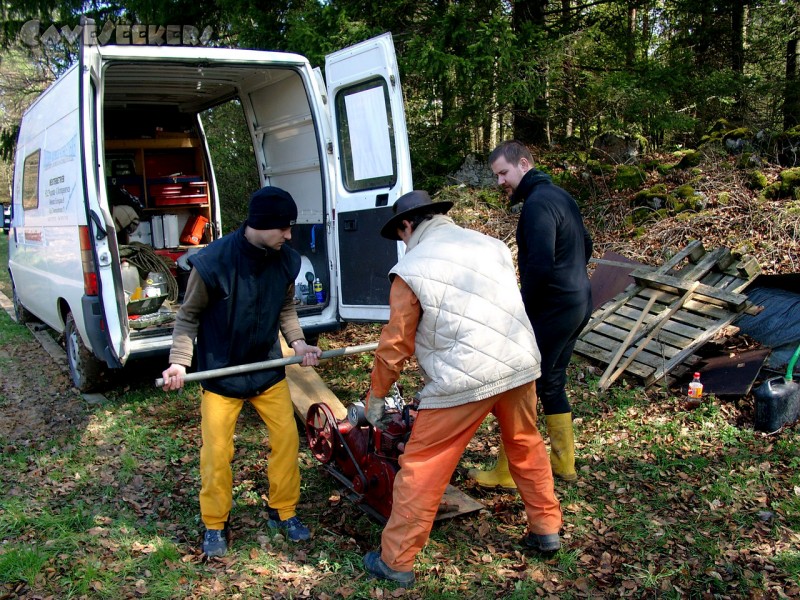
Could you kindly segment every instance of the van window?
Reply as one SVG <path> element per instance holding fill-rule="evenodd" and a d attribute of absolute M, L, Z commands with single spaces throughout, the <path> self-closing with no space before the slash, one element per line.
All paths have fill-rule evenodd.
<path fill-rule="evenodd" d="M 25 158 L 23 166 L 22 191 L 22 205 L 25 210 L 34 209 L 38 208 L 39 201 L 38 190 L 40 155 L 40 150 L 37 150 Z"/>
<path fill-rule="evenodd" d="M 340 145 L 341 166 L 345 188 L 350 192 L 381 187 L 392 187 L 397 180 L 396 166 L 396 152 L 388 89 L 384 79 L 378 78 L 340 90 L 337 94 L 335 105 L 339 127 L 338 137 Z"/>

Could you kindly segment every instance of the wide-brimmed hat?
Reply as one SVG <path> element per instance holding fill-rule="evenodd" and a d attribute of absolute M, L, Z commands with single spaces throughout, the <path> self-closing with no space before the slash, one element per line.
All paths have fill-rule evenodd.
<path fill-rule="evenodd" d="M 414 190 L 403 195 L 394 203 L 393 208 L 394 214 L 381 229 L 381 236 L 388 239 L 400 241 L 397 231 L 403 220 L 407 220 L 414 215 L 422 213 L 435 214 L 444 214 L 452 208 L 454 202 L 446 201 L 433 202 L 426 191 L 418 190 Z"/>

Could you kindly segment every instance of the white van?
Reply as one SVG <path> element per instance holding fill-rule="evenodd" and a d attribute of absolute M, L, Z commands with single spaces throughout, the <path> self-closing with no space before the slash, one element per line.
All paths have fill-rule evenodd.
<path fill-rule="evenodd" d="M 402 245 L 379 237 L 395 199 L 413 188 L 401 90 L 391 34 L 385 34 L 326 57 L 326 83 L 305 57 L 287 53 L 200 47 L 83 45 L 78 63 L 41 95 L 23 116 L 16 152 L 9 262 L 15 310 L 21 323 L 34 316 L 63 334 L 74 386 L 85 392 L 97 386 L 102 370 L 122 368 L 129 359 L 168 351 L 186 268 L 185 255 L 221 236 L 220 195 L 201 116 L 204 111 L 227 102 L 238 102 L 251 137 L 259 183 L 289 190 L 299 206 L 299 217 L 290 244 L 304 257 L 299 283 L 310 286 L 297 297 L 300 320 L 308 338 L 340 327 L 343 321 L 385 321 L 388 317 L 389 271 L 403 251 Z M 143 287 L 150 273 L 168 273 L 151 306 L 166 300 L 157 311 L 146 315 L 137 289 L 131 294 L 123 290 L 122 260 L 132 254 Z M 122 188 L 139 200 L 140 224 L 129 240 L 115 235 L 114 206 Z M 317 303 L 311 281 L 324 289 Z"/>

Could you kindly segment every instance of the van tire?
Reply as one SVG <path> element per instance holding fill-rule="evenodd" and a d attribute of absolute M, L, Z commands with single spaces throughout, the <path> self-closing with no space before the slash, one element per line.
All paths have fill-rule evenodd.
<path fill-rule="evenodd" d="M 85 347 L 71 312 L 67 314 L 65 325 L 65 346 L 69 371 L 75 388 L 82 392 L 89 392 L 95 390 L 100 385 L 103 371 L 103 367 L 99 360 Z"/>
<path fill-rule="evenodd" d="M 15 287 L 12 282 L 12 300 L 17 323 L 24 324 L 35 321 L 34 315 L 23 306 L 19 298 Z"/>

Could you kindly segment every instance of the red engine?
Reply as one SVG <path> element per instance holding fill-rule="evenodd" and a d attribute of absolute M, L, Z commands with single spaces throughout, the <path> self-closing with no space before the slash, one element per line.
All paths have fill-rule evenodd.
<path fill-rule="evenodd" d="M 306 431 L 308 442 L 313 454 L 338 481 L 345 486 L 349 499 L 360 505 L 366 512 L 381 522 L 385 522 L 391 513 L 393 485 L 396 473 L 399 469 L 398 460 L 410 435 L 416 415 L 416 406 L 407 404 L 401 410 L 387 411 L 386 415 L 388 424 L 379 428 L 372 427 L 364 418 L 364 404 L 359 402 L 349 406 L 347 419 L 337 421 L 327 403 L 318 403 L 310 406 L 306 420 Z"/>

